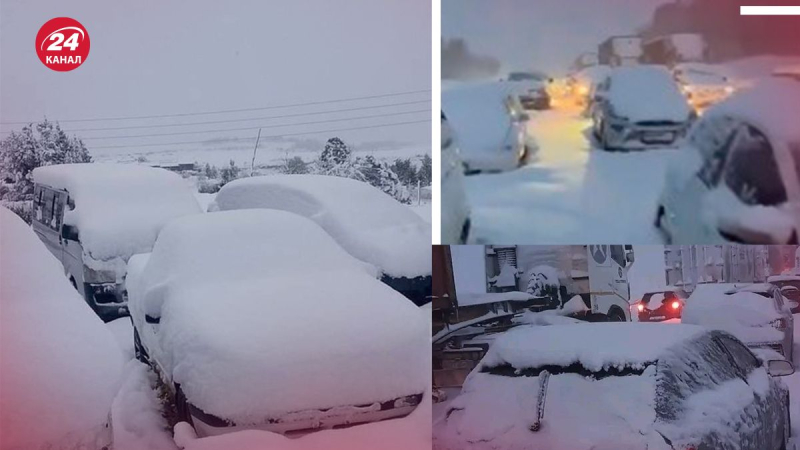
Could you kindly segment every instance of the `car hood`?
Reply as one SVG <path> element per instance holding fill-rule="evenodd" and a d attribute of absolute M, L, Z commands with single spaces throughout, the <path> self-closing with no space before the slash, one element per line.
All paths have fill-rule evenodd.
<path fill-rule="evenodd" d="M 512 377 L 475 373 L 469 377 L 463 393 L 452 402 L 448 417 L 434 427 L 434 443 L 436 449 L 522 449 L 537 448 L 578 450 L 633 449 L 644 450 L 650 442 L 664 444 L 663 440 L 652 430 L 655 419 L 655 367 L 651 366 L 641 376 L 609 377 L 598 380 L 591 380 L 576 374 L 553 375 L 549 378 L 544 415 L 539 432 L 533 432 L 529 429 L 536 415 L 536 408 L 540 377 Z"/>
<path fill-rule="evenodd" d="M 181 387 L 190 403 L 207 413 L 241 424 L 257 424 L 293 412 L 350 405 L 362 405 L 422 393 L 429 382 L 429 374 L 425 369 L 429 327 L 417 308 L 401 295 L 379 281 L 359 272 L 330 270 L 326 272 L 279 273 L 257 280 L 237 280 L 166 289 L 158 338 L 161 365 Z"/>

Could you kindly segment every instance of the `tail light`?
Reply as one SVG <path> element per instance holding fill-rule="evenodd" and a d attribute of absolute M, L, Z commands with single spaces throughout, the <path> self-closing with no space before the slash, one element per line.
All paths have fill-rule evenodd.
<path fill-rule="evenodd" d="M 643 312 L 644 310 L 644 305 L 642 303 L 638 303 L 636 307 L 639 312 Z"/>
<path fill-rule="evenodd" d="M 782 319 L 777 319 L 771 322 L 770 321 L 770 325 L 777 329 L 782 330 L 786 329 L 787 328 L 787 324 L 786 320 L 781 318 Z"/>
<path fill-rule="evenodd" d="M 671 304 L 671 308 L 674 310 L 676 310 L 680 308 L 680 302 L 676 301 L 673 301 Z"/>

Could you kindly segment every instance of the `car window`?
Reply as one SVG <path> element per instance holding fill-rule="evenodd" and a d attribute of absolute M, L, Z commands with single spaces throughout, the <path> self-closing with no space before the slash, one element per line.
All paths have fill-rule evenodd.
<path fill-rule="evenodd" d="M 41 204 L 41 214 L 37 214 L 39 222 L 49 226 L 50 222 L 52 218 L 53 207 L 55 196 L 55 192 L 49 189 L 43 188 L 42 190 L 40 206 Z"/>
<path fill-rule="evenodd" d="M 734 379 L 739 375 L 738 369 L 731 364 L 731 359 L 722 346 L 713 341 L 713 334 L 704 334 L 688 343 L 672 349 L 669 353 L 660 359 L 658 364 L 659 382 L 656 388 L 656 413 L 661 420 L 676 420 L 681 417 L 686 406 L 686 402 L 692 395 L 715 388 L 726 381 Z"/>
<path fill-rule="evenodd" d="M 787 196 L 772 148 L 767 138 L 761 132 L 750 126 L 745 126 L 738 135 L 732 147 L 728 162 L 725 168 L 724 175 L 725 182 L 729 189 L 746 205 L 755 205 L 774 206 L 787 202 Z"/>
<path fill-rule="evenodd" d="M 624 246 L 620 245 L 610 245 L 610 255 L 611 259 L 624 268 L 627 264 L 625 256 Z"/>
<path fill-rule="evenodd" d="M 745 379 L 752 371 L 760 365 L 759 360 L 754 356 L 752 352 L 739 342 L 727 336 L 719 336 L 717 339 L 720 344 L 724 347 L 729 354 L 737 368 L 740 370 L 740 376 Z"/>
<path fill-rule="evenodd" d="M 726 117 L 715 117 L 704 120 L 700 120 L 694 128 L 689 138 L 691 145 L 699 151 L 705 161 L 698 175 L 705 185 L 711 188 L 716 186 L 719 182 L 732 144 L 737 134 L 736 122 Z"/>

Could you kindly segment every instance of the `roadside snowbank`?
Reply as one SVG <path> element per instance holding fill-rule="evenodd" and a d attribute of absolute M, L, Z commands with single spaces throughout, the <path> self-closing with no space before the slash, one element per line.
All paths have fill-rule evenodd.
<path fill-rule="evenodd" d="M 0 449 L 21 449 L 80 448 L 99 449 L 110 443 L 111 431 L 107 423 L 109 411 L 120 380 L 123 358 L 114 337 L 63 276 L 63 268 L 25 223 L 7 209 L 0 207 L 0 240 L 2 247 L 0 254 L 0 415 Z"/>

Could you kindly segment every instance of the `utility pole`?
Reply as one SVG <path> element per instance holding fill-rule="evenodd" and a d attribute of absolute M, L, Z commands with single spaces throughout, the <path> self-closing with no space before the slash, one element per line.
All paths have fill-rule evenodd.
<path fill-rule="evenodd" d="M 253 176 L 254 172 L 254 164 L 257 150 L 260 138 L 260 133 L 261 135 L 262 128 L 259 128 L 257 138 L 255 145 L 252 159 L 251 164 L 251 169 L 250 176 Z"/>

